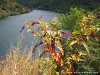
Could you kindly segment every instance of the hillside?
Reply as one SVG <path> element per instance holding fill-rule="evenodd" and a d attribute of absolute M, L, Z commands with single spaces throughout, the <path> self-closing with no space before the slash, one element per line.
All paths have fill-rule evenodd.
<path fill-rule="evenodd" d="M 25 5 L 26 5 L 31 8 L 35 8 L 39 9 L 50 10 L 60 12 L 64 12 L 69 11 L 70 7 L 75 7 L 82 8 L 89 11 L 93 11 L 94 10 L 99 11 L 100 9 L 100 0 L 17 0 L 20 2 Z"/>
<path fill-rule="evenodd" d="M 30 9 L 22 5 L 15 0 L 0 0 L 0 19 L 10 15 L 14 15 L 28 12 L 29 10 Z"/>

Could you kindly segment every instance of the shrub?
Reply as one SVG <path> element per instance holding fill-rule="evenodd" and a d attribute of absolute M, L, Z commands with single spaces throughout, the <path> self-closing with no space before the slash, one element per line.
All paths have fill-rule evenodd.
<path fill-rule="evenodd" d="M 29 27 L 28 31 L 30 31 L 33 35 L 39 39 L 39 43 L 38 43 L 33 47 L 33 51 L 32 51 L 34 54 L 35 49 L 41 45 L 43 44 L 43 51 L 41 55 L 39 56 L 41 57 L 47 52 L 49 53 L 51 62 L 54 66 L 51 72 L 51 75 L 73 75 L 75 71 L 76 73 L 78 70 L 79 63 L 81 64 L 88 59 L 95 58 L 94 56 L 90 55 L 91 50 L 90 49 L 90 41 L 93 41 L 93 38 L 96 41 L 98 41 L 98 37 L 96 33 L 99 29 L 97 23 L 98 25 L 98 21 L 96 21 L 96 17 L 91 13 L 92 14 L 86 14 L 86 15 L 80 12 L 84 12 L 82 11 L 84 10 L 80 11 L 76 8 L 73 9 L 71 9 L 71 12 L 69 14 L 61 16 L 61 23 L 55 16 L 52 21 L 48 23 L 41 20 L 42 16 L 37 20 L 31 21 L 27 20 L 23 21 L 27 24 L 28 29 Z M 23 26 L 20 32 L 22 32 L 24 30 L 25 26 Z M 72 32 L 67 31 L 66 32 L 66 28 L 70 30 Z M 69 37 L 67 38 L 66 39 L 66 34 Z M 37 24 L 37 28 L 33 28 L 36 27 Z M 65 25 L 67 26 L 64 26 Z"/>

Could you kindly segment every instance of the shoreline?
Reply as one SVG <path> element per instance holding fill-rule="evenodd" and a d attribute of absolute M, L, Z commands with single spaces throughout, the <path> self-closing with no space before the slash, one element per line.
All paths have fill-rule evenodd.
<path fill-rule="evenodd" d="M 13 16 L 21 14 L 24 14 L 32 11 L 32 9 L 27 9 L 27 10 L 19 12 L 14 12 L 8 11 L 10 12 L 3 11 L 6 12 L 1 14 L 0 12 L 0 20 L 5 18 L 9 16 Z"/>
<path fill-rule="evenodd" d="M 2 19 L 12 15 L 16 15 L 26 13 L 31 11 L 31 9 L 23 5 L 22 5 L 16 1 L 11 1 L 13 2 L 9 1 L 3 1 L 5 2 L 0 2 L 0 19 Z"/>

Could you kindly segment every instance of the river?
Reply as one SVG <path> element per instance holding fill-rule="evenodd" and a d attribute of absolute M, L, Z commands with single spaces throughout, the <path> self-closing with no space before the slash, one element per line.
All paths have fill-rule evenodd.
<path fill-rule="evenodd" d="M 25 14 L 22 14 L 14 16 L 10 16 L 1 20 L 0 21 L 0 56 L 4 56 L 7 52 L 10 47 L 10 46 L 12 43 L 15 47 L 17 43 L 20 35 L 20 32 L 21 28 L 24 24 L 21 22 L 26 19 L 29 20 L 33 20 L 37 19 L 42 15 L 43 15 L 42 20 L 47 22 L 51 21 L 53 17 L 57 17 L 60 15 L 58 13 L 50 11 L 38 10 L 34 10 L 30 12 Z M 33 39 L 33 35 L 31 33 L 25 32 L 24 33 L 24 38 L 22 44 L 23 42 L 23 46 L 25 46 L 30 47 L 32 39 Z"/>

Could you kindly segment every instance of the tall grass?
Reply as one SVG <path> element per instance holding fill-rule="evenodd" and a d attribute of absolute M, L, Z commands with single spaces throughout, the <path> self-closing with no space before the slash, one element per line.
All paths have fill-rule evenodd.
<path fill-rule="evenodd" d="M 22 49 L 21 47 L 21 43 L 19 42 L 16 47 L 12 46 L 10 48 L 7 53 L 6 57 L 2 59 L 1 58 L 0 65 L 0 75 L 50 75 L 45 73 L 44 73 L 45 71 L 45 69 L 46 68 L 41 68 L 44 70 L 41 70 L 42 71 L 44 71 L 44 72 L 41 73 L 39 72 L 40 70 L 40 66 L 39 68 L 40 62 L 41 62 L 45 59 L 37 57 L 33 58 L 35 59 L 31 58 L 32 56 L 32 47 L 30 48 L 26 48 Z M 38 52 L 37 55 L 39 55 Z"/>

